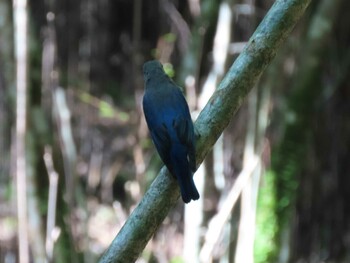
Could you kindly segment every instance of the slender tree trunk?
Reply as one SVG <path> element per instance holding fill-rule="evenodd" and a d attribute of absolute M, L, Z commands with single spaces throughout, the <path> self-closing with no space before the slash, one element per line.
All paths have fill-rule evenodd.
<path fill-rule="evenodd" d="M 27 110 L 27 40 L 27 22 L 28 18 L 27 13 L 27 0 L 14 0 L 13 6 L 14 10 L 15 45 L 16 65 L 16 147 L 16 153 L 15 157 L 16 167 L 17 197 L 18 229 L 19 251 L 19 261 L 23 263 L 28 263 L 30 259 L 29 256 L 28 228 L 27 194 L 27 172 L 26 149 Z"/>

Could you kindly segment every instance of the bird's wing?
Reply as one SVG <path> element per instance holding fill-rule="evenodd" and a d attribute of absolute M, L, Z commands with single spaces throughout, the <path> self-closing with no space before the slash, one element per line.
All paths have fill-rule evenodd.
<path fill-rule="evenodd" d="M 170 156 L 171 139 L 168 131 L 165 125 L 163 124 L 154 129 L 151 130 L 151 137 L 162 160 L 171 172 L 172 172 L 172 170 Z"/>
<path fill-rule="evenodd" d="M 192 122 L 190 118 L 179 117 L 173 120 L 173 126 L 181 143 L 187 146 L 188 152 L 188 156 L 190 167 L 193 172 L 196 170 L 195 151 L 195 147 L 194 145 L 195 141 L 194 130 Z"/>

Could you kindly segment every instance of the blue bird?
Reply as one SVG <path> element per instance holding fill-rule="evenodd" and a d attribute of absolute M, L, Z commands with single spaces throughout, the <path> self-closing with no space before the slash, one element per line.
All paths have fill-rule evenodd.
<path fill-rule="evenodd" d="M 145 84 L 145 91 L 143 99 L 143 108 L 146 120 L 152 139 L 159 154 L 162 160 L 172 175 L 177 179 L 180 189 L 182 198 L 185 203 L 189 203 L 190 201 L 199 199 L 199 194 L 194 183 L 192 174 L 196 171 L 195 150 L 195 140 L 194 129 L 187 103 L 179 87 L 166 75 L 160 62 L 155 60 L 144 63 L 143 69 Z"/>

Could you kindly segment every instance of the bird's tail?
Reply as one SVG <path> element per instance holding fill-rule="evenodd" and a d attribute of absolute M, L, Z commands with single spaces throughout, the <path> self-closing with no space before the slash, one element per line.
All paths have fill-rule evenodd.
<path fill-rule="evenodd" d="M 192 174 L 187 157 L 186 151 L 182 145 L 174 146 L 172 151 L 173 167 L 174 172 L 179 184 L 182 198 L 185 203 L 189 203 L 192 200 L 198 200 L 200 196 L 196 187 L 194 183 Z"/>
<path fill-rule="evenodd" d="M 178 178 L 180 187 L 181 195 L 184 202 L 184 203 L 188 203 L 192 200 L 198 200 L 199 198 L 199 194 L 197 189 L 195 185 L 193 179 L 191 171 L 185 178 L 181 178 L 181 177 Z"/>

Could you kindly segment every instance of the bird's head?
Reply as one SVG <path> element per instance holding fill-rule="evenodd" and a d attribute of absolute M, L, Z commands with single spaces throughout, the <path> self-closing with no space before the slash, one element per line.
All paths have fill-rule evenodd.
<path fill-rule="evenodd" d="M 163 69 L 163 66 L 159 61 L 155 60 L 154 60 L 146 62 L 143 66 L 143 70 L 144 78 L 146 83 L 150 81 L 151 79 L 155 79 L 158 80 L 163 78 L 167 76 L 166 75 Z"/>

